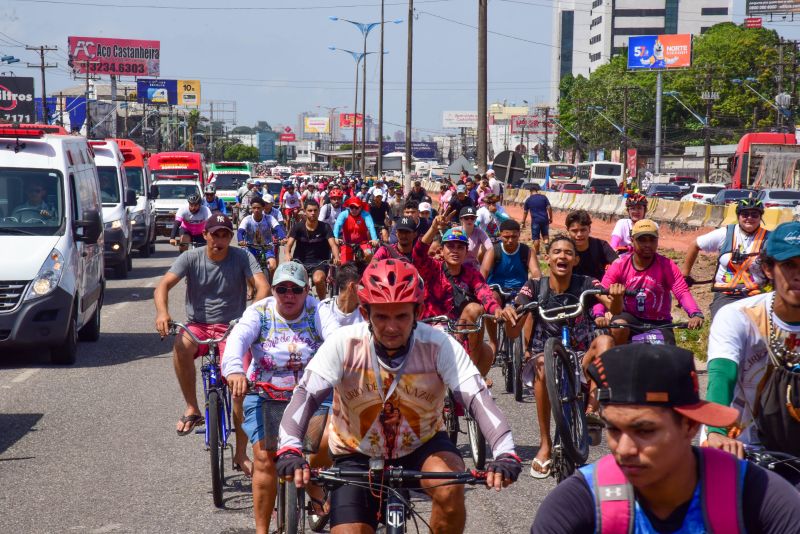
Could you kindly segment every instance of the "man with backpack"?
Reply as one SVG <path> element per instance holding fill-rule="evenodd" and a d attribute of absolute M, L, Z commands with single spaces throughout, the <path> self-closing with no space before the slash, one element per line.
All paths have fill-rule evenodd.
<path fill-rule="evenodd" d="M 712 320 L 722 306 L 769 290 L 768 282 L 762 270 L 759 256 L 769 233 L 761 224 L 764 211 L 763 202 L 754 198 L 748 198 L 738 201 L 736 206 L 737 222 L 698 237 L 687 253 L 681 273 L 692 284 L 691 271 L 700 251 L 718 253 L 718 265 L 714 280 L 714 296 L 710 307 Z"/>
<path fill-rule="evenodd" d="M 772 534 L 797 532 L 800 521 L 800 495 L 780 476 L 721 451 L 693 447 L 692 442 L 702 424 L 728 426 L 736 420 L 736 410 L 711 402 L 701 401 L 693 353 L 673 346 L 641 344 L 616 347 L 598 356 L 589 367 L 589 374 L 597 382 L 602 415 L 607 425 L 607 441 L 611 453 L 592 464 L 583 467 L 556 487 L 540 506 L 531 529 L 531 534 L 561 534 L 581 532 L 650 534 L 655 532 L 719 533 L 768 532 Z"/>
<path fill-rule="evenodd" d="M 567 214 L 565 225 L 569 234 L 575 242 L 580 261 L 573 271 L 578 274 L 582 274 L 601 280 L 609 266 L 619 257 L 607 241 L 590 236 L 592 220 L 590 214 L 584 210 L 575 210 Z"/>
<path fill-rule="evenodd" d="M 711 326 L 708 347 L 708 399 L 739 410 L 739 419 L 735 429 L 730 430 L 718 425 L 709 427 L 706 442 L 709 447 L 719 448 L 743 457 L 745 445 L 759 445 L 796 456 L 800 456 L 800 222 L 789 222 L 779 226 L 769 235 L 762 257 L 762 267 L 775 288 L 773 292 L 756 295 L 728 305 L 720 309 Z"/>

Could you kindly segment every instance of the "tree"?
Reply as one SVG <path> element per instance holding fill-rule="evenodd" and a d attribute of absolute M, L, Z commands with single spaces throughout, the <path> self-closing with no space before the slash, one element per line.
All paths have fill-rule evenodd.
<path fill-rule="evenodd" d="M 235 144 L 225 148 L 224 153 L 224 159 L 230 161 L 244 161 L 259 162 L 259 152 L 257 147 L 250 146 L 239 144 Z"/>
<path fill-rule="evenodd" d="M 188 148 L 190 151 L 194 150 L 194 137 L 198 130 L 201 118 L 199 110 L 194 109 L 189 112 L 186 120 L 187 124 L 188 132 Z"/>

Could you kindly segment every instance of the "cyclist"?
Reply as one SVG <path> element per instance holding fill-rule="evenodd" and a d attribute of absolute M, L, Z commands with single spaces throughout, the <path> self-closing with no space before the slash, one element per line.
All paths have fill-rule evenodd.
<path fill-rule="evenodd" d="M 262 253 L 262 249 L 265 249 L 263 253 L 266 260 L 270 279 L 277 266 L 277 261 L 275 249 L 275 241 L 286 237 L 282 226 L 270 215 L 265 214 L 265 203 L 262 198 L 258 197 L 252 200 L 250 204 L 252 214 L 240 221 L 237 232 L 237 238 L 239 246 L 248 248 L 249 252 L 259 261 Z"/>
<path fill-rule="evenodd" d="M 591 228 L 592 220 L 590 214 L 584 210 L 576 210 L 569 212 L 565 220 L 565 224 L 568 233 L 575 243 L 578 255 L 580 261 L 573 271 L 577 274 L 581 274 L 601 280 L 609 266 L 618 258 L 617 254 L 611 246 L 605 241 L 591 236 Z"/>
<path fill-rule="evenodd" d="M 467 195 L 467 191 L 466 187 L 462 182 L 456 186 L 455 195 L 451 197 L 446 208 L 442 210 L 443 214 L 448 217 L 452 217 L 459 214 L 464 207 L 470 206 L 474 207 L 474 203 Z"/>
<path fill-rule="evenodd" d="M 287 221 L 287 225 L 290 225 L 292 221 L 296 219 L 301 207 L 300 195 L 296 193 L 294 184 L 290 182 L 285 191 L 282 197 L 281 204 L 285 221 Z"/>
<path fill-rule="evenodd" d="M 260 189 L 254 181 L 248 181 L 247 185 L 248 191 L 241 195 L 239 203 L 239 216 L 238 220 L 241 221 L 250 214 L 250 206 L 253 199 L 261 197 Z"/>
<path fill-rule="evenodd" d="M 504 315 L 507 319 L 507 331 L 510 338 L 520 336 L 523 330 L 532 332 L 526 346 L 526 356 L 522 371 L 524 384 L 533 383 L 541 441 L 540 447 L 530 467 L 530 476 L 539 479 L 547 478 L 550 474 L 552 443 L 550 435 L 550 401 L 546 386 L 544 368 L 544 347 L 548 338 L 555 337 L 560 338 L 562 325 L 541 320 L 534 314 L 530 314 L 520 321 L 510 303 L 504 310 Z M 599 288 L 600 284 L 596 279 L 573 273 L 578 261 L 577 249 L 574 242 L 568 235 L 560 234 L 555 236 L 546 246 L 546 258 L 550 274 L 539 279 L 530 279 L 526 281 L 515 300 L 514 306 L 523 306 L 535 301 L 545 310 L 566 305 L 577 304 L 581 294 L 586 290 Z M 622 285 L 615 285 L 609 289 L 614 297 L 598 296 L 589 299 L 582 316 L 577 317 L 571 325 L 570 332 L 573 349 L 583 356 L 584 369 L 594 356 L 603 352 L 614 346 L 614 339 L 608 335 L 598 335 L 594 327 L 605 327 L 609 323 L 602 313 L 594 318 L 592 304 L 597 302 L 599 306 L 617 312 L 621 309 L 621 295 L 625 293 Z"/>
<path fill-rule="evenodd" d="M 347 244 L 350 248 L 360 247 L 364 254 L 364 262 L 368 263 L 372 257 L 374 248 L 378 246 L 378 239 L 371 214 L 363 209 L 364 205 L 357 197 L 351 197 L 343 204 L 347 211 L 340 212 L 333 229 L 334 237 L 342 244 Z M 354 260 L 355 249 L 352 254 L 345 250 L 342 255 L 341 260 L 344 264 Z"/>
<path fill-rule="evenodd" d="M 636 296 L 625 296 L 622 313 L 613 318 L 613 322 L 640 325 L 645 323 L 661 326 L 672 322 L 671 310 L 672 300 L 670 294 L 674 294 L 684 311 L 689 315 L 688 328 L 699 329 L 702 325 L 704 316 L 694 299 L 677 265 L 670 259 L 658 253 L 658 227 L 652 220 L 643 219 L 634 224 L 631 232 L 633 245 L 633 253 L 624 255 L 609 267 L 602 279 L 602 285 L 607 288 L 614 284 L 622 284 L 630 291 L 636 291 Z M 617 344 L 627 343 L 630 335 L 630 329 L 613 329 L 612 334 Z M 661 330 L 666 343 L 675 345 L 675 337 L 672 327 Z M 604 314 L 605 310 L 598 308 L 596 315 Z"/>
<path fill-rule="evenodd" d="M 310 473 L 300 450 L 310 413 L 333 391 L 334 396 L 329 446 L 335 458 L 334 466 L 346 469 L 367 469 L 371 458 L 385 459 L 386 464 L 416 470 L 445 472 L 462 471 L 465 466 L 457 449 L 441 430 L 444 399 L 448 386 L 476 418 L 494 454 L 494 460 L 487 464 L 487 485 L 498 490 L 514 482 L 519 475 L 521 464 L 515 453 L 510 427 L 462 347 L 449 336 L 416 320 L 422 308 L 423 284 L 418 271 L 405 261 L 383 260 L 369 265 L 362 278 L 359 293 L 361 313 L 368 322 L 342 328 L 322 346 L 309 365 L 281 421 L 280 448 L 277 458 L 279 475 L 293 480 L 300 488 L 309 481 Z M 345 485 L 332 490 L 331 532 L 375 532 L 380 511 L 380 497 L 370 492 L 370 488 Z M 420 481 L 420 486 L 432 499 L 430 526 L 433 532 L 463 532 L 466 519 L 463 486 Z M 376 381 L 378 387 L 366 387 Z M 387 409 L 394 414 L 386 418 Z"/>
<path fill-rule="evenodd" d="M 319 220 L 326 223 L 333 229 L 339 215 L 342 211 L 342 204 L 343 190 L 335 188 L 330 191 L 329 198 L 330 202 L 322 206 L 320 210 Z"/>
<path fill-rule="evenodd" d="M 468 324 L 476 324 L 480 316 L 485 312 L 500 317 L 502 310 L 479 270 L 470 263 L 465 261 L 467 254 L 468 238 L 460 228 L 449 229 L 445 217 L 438 216 L 426 234 L 415 243 L 412 256 L 414 264 L 425 282 L 425 306 L 423 317 L 444 315 Z M 477 332 L 468 335 L 468 353 L 483 377 L 487 375 L 494 359 L 492 349 L 484 343 L 484 328 Z M 441 260 L 432 258 L 429 254 L 430 243 L 445 229 L 447 229 L 442 238 L 443 251 Z"/>
<path fill-rule="evenodd" d="M 512 218 L 505 212 L 502 206 L 498 206 L 499 201 L 499 197 L 493 194 L 488 194 L 484 199 L 484 205 L 477 210 L 477 223 L 494 242 L 498 242 L 500 235 L 500 227 L 501 223 Z"/>
<path fill-rule="evenodd" d="M 390 221 L 389 217 L 390 209 L 388 203 L 383 201 L 383 193 L 381 189 L 377 188 L 373 197 L 371 197 L 371 201 L 369 205 L 369 211 L 374 223 L 378 237 L 385 242 L 389 242 L 389 233 L 387 229 L 387 225 Z"/>
<path fill-rule="evenodd" d="M 185 298 L 187 325 L 196 337 L 202 340 L 219 337 L 227 330 L 229 323 L 242 315 L 246 306 L 246 288 L 249 283 L 256 288 L 256 299 L 264 298 L 269 290 L 267 280 L 253 257 L 242 249 L 230 247 L 230 242 L 233 237 L 233 224 L 227 216 L 216 214 L 205 223 L 203 236 L 208 245 L 180 255 L 162 278 L 154 292 L 154 302 L 157 312 L 155 323 L 156 329 L 162 337 L 167 335 L 171 319 L 168 303 L 168 292 L 186 277 L 186 293 Z M 194 359 L 207 353 L 207 346 L 198 347 L 187 335 L 176 336 L 173 348 L 173 363 L 178 382 L 186 404 L 186 408 L 176 427 L 178 435 L 186 435 L 205 423 L 197 402 Z M 247 456 L 247 440 L 242 428 L 242 403 L 240 398 L 233 406 L 236 440 L 234 461 L 248 476 L 252 473 L 251 463 Z M 225 347 L 223 342 L 219 348 L 222 355 Z"/>
<path fill-rule="evenodd" d="M 436 215 L 438 215 L 438 212 L 432 208 L 431 202 L 424 202 L 419 204 L 420 219 L 424 221 L 429 225 L 431 224 Z"/>
<path fill-rule="evenodd" d="M 170 244 L 174 246 L 179 243 L 179 251 L 183 252 L 187 250 L 190 242 L 192 242 L 197 246 L 202 246 L 206 244 L 203 234 L 205 223 L 211 216 L 211 211 L 201 203 L 201 199 L 199 195 L 194 194 L 187 197 L 187 204 L 182 207 L 176 212 L 174 224 L 170 236 Z"/>
<path fill-rule="evenodd" d="M 787 369 L 796 371 L 800 360 L 800 222 L 780 224 L 769 236 L 762 254 L 762 269 L 775 287 L 774 291 L 749 297 L 721 308 L 711 326 L 708 347 L 708 399 L 737 409 L 741 415 L 733 432 L 715 426 L 708 428 L 707 446 L 723 449 L 743 457 L 743 445 L 769 444 L 768 449 L 783 451 L 798 456 L 799 428 L 792 414 L 796 414 L 798 405 L 796 389 L 787 393 L 788 386 L 781 387 L 777 406 L 769 406 L 772 380 L 784 377 L 788 380 L 798 376 Z M 774 445 L 775 435 L 782 433 L 785 437 L 779 445 Z M 767 419 L 771 413 L 780 415 L 779 420 Z"/>
<path fill-rule="evenodd" d="M 224 201 L 220 198 L 216 196 L 216 188 L 214 184 L 209 184 L 204 189 L 204 194 L 203 205 L 208 208 L 212 212 L 219 212 L 227 216 L 227 209 Z"/>
<path fill-rule="evenodd" d="M 535 251 L 538 255 L 540 238 L 544 243 L 546 248 L 549 238 L 549 225 L 552 224 L 552 208 L 548 199 L 545 195 L 540 194 L 540 186 L 537 183 L 531 184 L 531 192 L 529 196 L 525 201 L 523 205 L 523 217 L 521 225 L 523 229 L 529 212 L 531 219 L 531 239 L 533 242 Z"/>
<path fill-rule="evenodd" d="M 403 211 L 405 206 L 405 200 L 402 194 L 403 193 L 402 188 L 391 182 L 389 188 L 389 197 L 387 202 L 389 205 L 391 212 L 391 216 L 392 220 L 395 220 L 403 215 Z"/>
<path fill-rule="evenodd" d="M 612 232 L 610 244 L 613 249 L 620 253 L 632 252 L 633 248 L 631 233 L 632 228 L 634 224 L 645 217 L 648 205 L 647 197 L 642 194 L 630 194 L 626 199 L 626 208 L 628 212 L 629 218 L 623 218 L 618 220 Z"/>
<path fill-rule="evenodd" d="M 277 387 L 285 388 L 295 386 L 308 363 L 322 343 L 321 326 L 314 320 L 318 301 L 309 295 L 308 278 L 304 267 L 295 261 L 279 265 L 274 277 L 273 296 L 258 301 L 247 308 L 230 335 L 224 352 L 222 372 L 228 382 L 234 398 L 241 398 L 248 390 L 247 381 L 268 382 Z M 268 401 L 260 395 L 247 395 L 244 401 L 244 421 L 242 425 L 253 447 L 254 456 L 253 489 L 253 503 L 257 534 L 267 534 L 275 500 L 277 485 L 274 458 L 278 437 L 267 430 L 278 427 L 278 420 L 269 420 L 265 429 L 264 418 L 276 415 L 277 410 L 266 409 L 264 403 Z M 249 349 L 253 355 L 251 362 L 245 368 L 244 357 Z"/>
<path fill-rule="evenodd" d="M 800 523 L 800 495 L 780 477 L 751 463 L 737 460 L 727 454 L 700 449 L 691 444 L 702 423 L 725 426 L 736 420 L 736 410 L 700 400 L 693 353 L 676 347 L 652 345 L 618 346 L 596 358 L 588 371 L 598 383 L 603 416 L 607 426 L 607 439 L 611 454 L 582 468 L 555 488 L 541 504 L 531 530 L 531 534 L 555 534 L 603 532 L 660 533 L 745 532 L 794 533 Z"/>
<path fill-rule="evenodd" d="M 406 197 L 406 201 L 413 200 L 417 202 L 417 204 L 424 202 L 428 199 L 428 195 L 426 191 L 422 188 L 422 184 L 420 180 L 415 180 L 411 190 Z"/>
<path fill-rule="evenodd" d="M 476 226 L 477 216 L 477 209 L 472 206 L 466 206 L 459 212 L 460 227 L 466 235 L 468 239 L 467 261 L 471 262 L 477 267 L 479 267 L 484 276 L 488 273 L 494 262 L 494 249 L 492 241 L 486 233 L 480 228 Z"/>
<path fill-rule="evenodd" d="M 414 245 L 417 236 L 416 225 L 411 217 L 401 217 L 395 223 L 393 228 L 396 238 L 396 243 L 392 244 L 384 243 L 376 252 L 373 259 L 380 260 L 392 258 L 413 262 L 412 254 Z"/>
<path fill-rule="evenodd" d="M 682 269 L 683 275 L 692 283 L 691 270 L 701 250 L 705 252 L 715 252 L 719 254 L 714 286 L 716 290 L 710 307 L 712 320 L 722 306 L 749 296 L 755 295 L 770 289 L 767 285 L 767 280 L 761 268 L 759 256 L 769 233 L 761 224 L 764 209 L 763 202 L 754 198 L 747 198 L 738 201 L 736 207 L 738 223 L 728 225 L 697 238 L 688 251 Z"/>
<path fill-rule="evenodd" d="M 327 277 L 328 267 L 326 262 L 332 259 L 335 264 L 339 264 L 339 250 L 330 227 L 327 223 L 319 221 L 320 206 L 315 200 L 307 200 L 304 207 L 306 215 L 305 221 L 297 222 L 290 231 L 285 250 L 286 261 L 296 260 L 302 263 L 311 279 L 316 291 L 317 298 L 324 299 L 327 291 Z"/>

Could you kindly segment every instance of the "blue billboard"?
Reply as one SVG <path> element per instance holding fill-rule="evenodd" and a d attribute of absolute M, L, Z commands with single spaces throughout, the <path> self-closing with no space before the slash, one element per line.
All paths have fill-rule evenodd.
<path fill-rule="evenodd" d="M 142 103 L 153 104 L 176 105 L 178 100 L 178 91 L 177 80 L 145 79 L 137 79 L 137 102 Z"/>
<path fill-rule="evenodd" d="M 670 34 L 666 35 L 632 36 L 629 38 L 628 51 L 628 69 L 635 70 L 659 70 L 690 67 L 692 54 L 692 34 Z"/>
<path fill-rule="evenodd" d="M 413 141 L 411 145 L 412 153 L 412 157 L 420 159 L 436 159 L 437 146 L 435 142 L 431 142 Z M 405 141 L 398 142 L 384 141 L 382 144 L 382 151 L 384 155 L 391 152 L 405 152 Z"/>

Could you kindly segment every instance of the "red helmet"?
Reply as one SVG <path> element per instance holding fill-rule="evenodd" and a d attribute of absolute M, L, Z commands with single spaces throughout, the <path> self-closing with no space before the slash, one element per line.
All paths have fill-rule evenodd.
<path fill-rule="evenodd" d="M 332 198 L 342 198 L 344 194 L 342 190 L 338 189 L 334 189 L 330 192 L 329 197 Z"/>
<path fill-rule="evenodd" d="M 363 208 L 363 206 L 361 200 L 354 196 L 350 196 L 344 203 L 344 207 L 348 207 L 354 206 L 358 207 Z"/>
<path fill-rule="evenodd" d="M 647 208 L 648 202 L 647 197 L 642 194 L 635 193 L 629 195 L 626 200 L 626 209 L 634 206 L 640 205 Z"/>
<path fill-rule="evenodd" d="M 361 282 L 362 287 L 357 291 L 361 303 L 366 305 L 372 304 L 407 303 L 423 304 L 423 282 L 416 268 L 408 262 L 392 259 L 371 262 L 364 271 Z"/>

